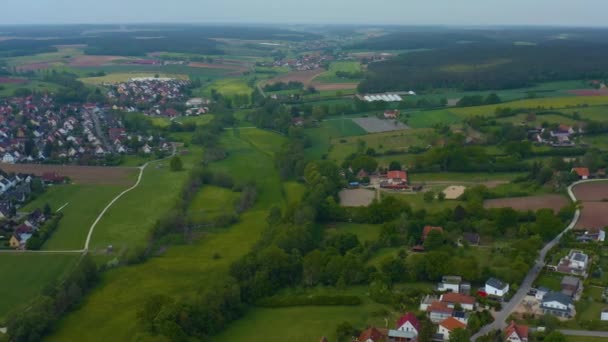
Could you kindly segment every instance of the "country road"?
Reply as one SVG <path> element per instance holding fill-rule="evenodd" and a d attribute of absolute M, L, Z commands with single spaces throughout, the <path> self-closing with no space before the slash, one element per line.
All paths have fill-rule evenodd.
<path fill-rule="evenodd" d="M 555 238 L 546 244 L 539 253 L 539 257 L 524 279 L 518 290 L 508 303 L 505 303 L 500 311 L 495 313 L 493 322 L 485 326 L 477 333 L 471 337 L 471 341 L 476 341 L 478 338 L 487 334 L 494 330 L 503 330 L 506 326 L 506 320 L 524 298 L 531 288 L 533 283 L 545 266 L 545 259 L 548 252 L 556 245 L 557 245 L 564 234 L 575 227 L 581 215 L 580 209 L 576 209 L 573 219 L 567 227 Z M 570 185 L 567 190 L 569 196 L 573 202 L 577 201 L 572 189 L 579 184 L 592 182 L 607 181 L 603 179 L 598 180 L 585 180 L 576 182 Z M 579 335 L 583 337 L 588 335 Z"/>

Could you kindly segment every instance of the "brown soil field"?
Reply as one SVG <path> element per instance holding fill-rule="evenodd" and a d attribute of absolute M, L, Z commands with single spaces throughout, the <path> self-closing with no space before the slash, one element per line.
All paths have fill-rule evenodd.
<path fill-rule="evenodd" d="M 311 84 L 316 90 L 321 91 L 342 90 L 347 90 L 356 89 L 358 85 L 358 83 L 324 83 L 312 82 Z"/>
<path fill-rule="evenodd" d="M 188 64 L 188 66 L 198 68 L 222 69 L 241 71 L 246 71 L 249 69 L 246 67 L 241 65 L 231 64 L 216 64 L 204 63 L 196 62 L 192 62 Z"/>
<path fill-rule="evenodd" d="M 60 62 L 58 61 L 52 61 L 50 62 L 43 62 L 26 64 L 20 65 L 16 67 L 19 71 L 35 71 L 49 68 L 55 63 Z"/>
<path fill-rule="evenodd" d="M 575 197 L 579 200 L 584 202 L 587 201 L 601 201 L 608 198 L 608 182 L 592 182 L 590 183 L 584 183 L 576 186 L 573 190 Z"/>
<path fill-rule="evenodd" d="M 325 69 L 319 68 L 317 69 L 310 70 L 304 71 L 299 71 L 293 72 L 275 77 L 264 82 L 262 86 L 265 84 L 272 84 L 276 83 L 281 82 L 287 83 L 291 81 L 304 83 L 305 88 L 312 84 L 313 79 L 317 76 L 326 71 Z"/>
<path fill-rule="evenodd" d="M 339 192 L 340 201 L 340 205 L 344 207 L 352 207 L 367 206 L 371 204 L 376 195 L 375 191 L 366 189 L 345 189 Z"/>
<path fill-rule="evenodd" d="M 54 172 L 61 176 L 69 177 L 73 183 L 78 184 L 111 185 L 121 185 L 126 186 L 133 185 L 135 181 L 135 176 L 138 171 L 137 168 L 125 167 L 108 167 L 86 166 L 64 165 L 19 164 L 8 164 L 0 163 L 0 169 L 9 173 L 23 173 L 34 174 L 40 176 L 45 173 Z"/>
<path fill-rule="evenodd" d="M 571 203 L 565 196 L 559 195 L 541 195 L 539 196 L 519 197 L 492 199 L 484 201 L 484 208 L 501 208 L 510 207 L 519 211 L 524 211 L 531 210 L 535 211 L 539 209 L 548 208 L 556 212 Z"/>
<path fill-rule="evenodd" d="M 24 84 L 28 82 L 28 80 L 24 79 L 14 78 L 0 77 L 0 84 Z"/>
<path fill-rule="evenodd" d="M 72 58 L 69 63 L 70 66 L 79 67 L 101 66 L 108 63 L 116 60 L 125 59 L 125 57 L 117 56 L 100 56 L 86 55 L 77 56 Z"/>
<path fill-rule="evenodd" d="M 602 228 L 608 226 L 608 215 L 605 214 L 608 212 L 608 202 L 583 202 L 582 205 L 581 216 L 575 227 L 577 229 Z"/>

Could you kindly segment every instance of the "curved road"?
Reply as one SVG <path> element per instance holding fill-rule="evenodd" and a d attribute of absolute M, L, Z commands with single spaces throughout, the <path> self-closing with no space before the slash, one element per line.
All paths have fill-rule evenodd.
<path fill-rule="evenodd" d="M 506 320 L 509 316 L 522 301 L 526 295 L 531 289 L 533 283 L 545 266 L 545 259 L 547 254 L 554 246 L 558 244 L 561 238 L 565 233 L 574 228 L 580 217 L 580 209 L 577 208 L 570 224 L 556 237 L 545 245 L 540 251 L 539 256 L 534 265 L 527 274 L 515 295 L 511 299 L 508 303 L 504 303 L 500 311 L 495 313 L 493 322 L 485 326 L 477 333 L 471 337 L 471 341 L 475 341 L 476 339 L 489 333 L 494 330 L 501 330 L 507 327 Z M 573 202 L 577 201 L 572 189 L 579 184 L 592 182 L 607 181 L 604 179 L 598 179 L 596 180 L 585 180 L 576 182 L 570 185 L 567 190 L 569 196 Z"/>

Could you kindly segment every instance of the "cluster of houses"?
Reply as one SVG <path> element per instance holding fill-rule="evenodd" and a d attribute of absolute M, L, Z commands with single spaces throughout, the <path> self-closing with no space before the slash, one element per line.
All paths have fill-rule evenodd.
<path fill-rule="evenodd" d="M 108 136 L 112 144 L 112 147 L 115 152 L 121 154 L 151 154 L 155 152 L 165 153 L 170 151 L 173 146 L 162 137 L 150 135 L 130 134 L 124 128 L 118 127 L 108 129 Z"/>
<path fill-rule="evenodd" d="M 103 139 L 98 133 L 97 126 L 104 125 L 104 117 L 101 113 L 102 109 L 93 104 L 79 104 L 56 105 L 51 96 L 45 95 L 40 97 L 16 97 L 0 100 L 0 160 L 5 163 L 43 162 L 49 160 L 81 158 L 85 156 L 99 156 L 108 153 L 103 143 Z"/>
<path fill-rule="evenodd" d="M 164 116 L 172 118 L 176 117 L 180 114 L 175 108 L 178 104 L 183 105 L 185 98 L 185 89 L 190 83 L 189 81 L 170 78 L 140 77 L 142 78 L 133 78 L 126 82 L 122 82 L 115 84 L 103 84 L 110 88 L 106 94 L 110 101 L 120 106 L 128 106 L 140 111 L 145 111 L 147 115 Z"/>
<path fill-rule="evenodd" d="M 374 327 L 370 327 L 360 333 L 361 334 L 352 341 L 359 342 L 417 342 L 421 329 L 421 324 L 414 313 L 409 312 L 399 318 L 395 325 L 395 329 L 381 329 Z M 456 318 L 450 317 L 438 324 L 437 330 L 433 337 L 433 341 L 441 342 L 442 341 L 449 341 L 451 333 L 458 329 L 466 329 L 466 325 Z M 529 335 L 529 328 L 523 325 L 519 325 L 512 321 L 503 332 L 503 336 L 506 341 L 513 342 L 527 342 Z M 322 338 L 320 342 L 327 342 L 327 338 Z"/>
<path fill-rule="evenodd" d="M 573 127 L 563 124 L 559 124 L 556 129 L 552 129 L 544 128 L 540 127 L 528 130 L 528 135 L 531 141 L 540 144 L 544 144 L 549 145 L 555 147 L 572 147 L 576 145 L 572 140 L 574 135 L 578 134 L 583 133 L 582 129 L 574 129 Z"/>
<path fill-rule="evenodd" d="M 0 234 L 10 234 L 10 238 L 8 242 L 10 248 L 22 250 L 26 248 L 27 241 L 32 237 L 34 233 L 40 229 L 47 219 L 41 210 L 38 209 L 30 213 L 20 220 L 7 220 L 2 223 L 0 227 Z"/>
<path fill-rule="evenodd" d="M 211 101 L 207 99 L 199 98 L 192 98 L 186 101 L 187 110 L 185 112 L 185 116 L 197 116 L 209 113 L 210 109 L 209 108 Z"/>
<path fill-rule="evenodd" d="M 276 61 L 265 63 L 258 63 L 259 66 L 272 67 L 287 67 L 294 71 L 304 71 L 318 69 L 329 62 L 333 61 L 335 59 L 332 55 L 320 54 L 307 54 L 296 58 L 276 60 Z"/>

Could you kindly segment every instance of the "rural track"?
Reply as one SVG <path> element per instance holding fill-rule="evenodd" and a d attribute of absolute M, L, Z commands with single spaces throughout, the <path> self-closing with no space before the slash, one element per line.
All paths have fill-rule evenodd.
<path fill-rule="evenodd" d="M 481 328 L 481 330 L 471 337 L 470 341 L 475 341 L 479 338 L 495 330 L 503 330 L 507 325 L 506 320 L 524 298 L 531 289 L 533 283 L 538 277 L 540 273 L 545 266 L 545 259 L 547 254 L 554 246 L 558 244 L 564 234 L 573 229 L 576 225 L 581 215 L 581 209 L 577 208 L 573 218 L 569 225 L 556 237 L 545 245 L 541 250 L 538 257 L 535 261 L 534 265 L 529 271 L 518 290 L 509 302 L 505 303 L 500 311 L 496 312 L 494 316 L 495 320 L 491 323 Z M 572 183 L 567 189 L 568 194 L 573 203 L 577 202 L 576 196 L 574 195 L 573 188 L 580 184 L 607 181 L 604 179 L 595 179 L 593 180 L 583 180 Z M 590 333 L 585 331 L 575 331 L 582 333 Z M 596 336 L 594 335 L 576 335 L 579 336 Z M 564 331 L 571 332 L 569 329 Z"/>

